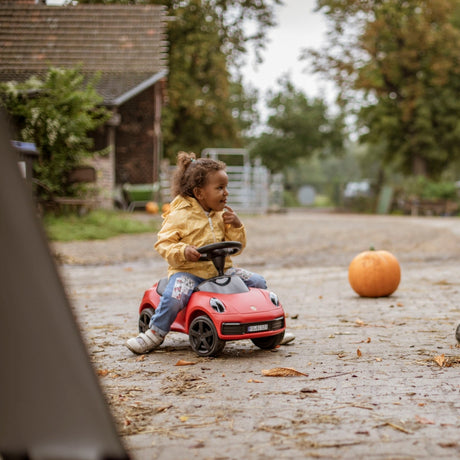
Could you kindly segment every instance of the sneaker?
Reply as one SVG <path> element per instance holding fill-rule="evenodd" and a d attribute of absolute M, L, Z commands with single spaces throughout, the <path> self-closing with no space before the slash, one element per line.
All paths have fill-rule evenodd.
<path fill-rule="evenodd" d="M 147 353 L 160 346 L 164 340 L 164 337 L 160 336 L 157 332 L 149 329 L 144 333 L 140 333 L 137 337 L 127 340 L 126 345 L 128 349 L 137 354 L 143 354 Z"/>
<path fill-rule="evenodd" d="M 294 334 L 287 332 L 284 336 L 280 344 L 281 345 L 285 345 L 295 340 L 295 338 Z"/>

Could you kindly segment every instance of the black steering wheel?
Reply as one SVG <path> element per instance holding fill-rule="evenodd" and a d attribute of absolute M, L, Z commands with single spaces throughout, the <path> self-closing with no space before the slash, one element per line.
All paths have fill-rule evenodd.
<path fill-rule="evenodd" d="M 197 249 L 201 255 L 199 261 L 211 261 L 217 257 L 233 255 L 239 253 L 242 249 L 242 243 L 235 241 L 221 241 L 223 242 L 214 243 L 203 246 Z"/>

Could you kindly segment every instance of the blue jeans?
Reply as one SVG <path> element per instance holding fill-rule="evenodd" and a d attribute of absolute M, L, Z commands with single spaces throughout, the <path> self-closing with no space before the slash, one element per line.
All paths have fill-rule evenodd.
<path fill-rule="evenodd" d="M 198 277 L 187 272 L 180 272 L 174 274 L 169 278 L 168 283 L 162 296 L 159 304 L 149 324 L 149 328 L 154 330 L 163 337 L 170 331 L 171 326 L 179 312 L 186 306 L 196 286 L 206 279 Z M 230 268 L 224 273 L 227 275 L 238 275 L 248 287 L 266 289 L 267 285 L 265 280 L 261 275 L 239 268 Z"/>

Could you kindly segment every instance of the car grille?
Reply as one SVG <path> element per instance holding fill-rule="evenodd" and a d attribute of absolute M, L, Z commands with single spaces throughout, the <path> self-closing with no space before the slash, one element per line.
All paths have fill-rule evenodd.
<path fill-rule="evenodd" d="M 264 322 L 244 323 L 223 323 L 221 327 L 221 335 L 243 335 L 249 333 L 255 327 L 267 325 L 268 326 L 259 332 L 273 331 L 281 329 L 284 327 L 285 321 L 284 316 L 272 320 Z"/>

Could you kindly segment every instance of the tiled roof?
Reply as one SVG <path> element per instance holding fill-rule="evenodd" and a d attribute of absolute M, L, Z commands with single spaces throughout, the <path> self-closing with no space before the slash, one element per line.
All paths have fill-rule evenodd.
<path fill-rule="evenodd" d="M 80 65 L 83 72 L 90 74 L 97 72 L 102 73 L 98 89 L 108 103 L 121 98 L 130 91 L 148 81 L 165 74 L 166 70 L 165 7 L 157 5 L 96 5 L 54 6 L 7 3 L 0 2 L 0 81 L 22 81 L 34 74 L 44 74 L 49 67 L 73 68 Z"/>

